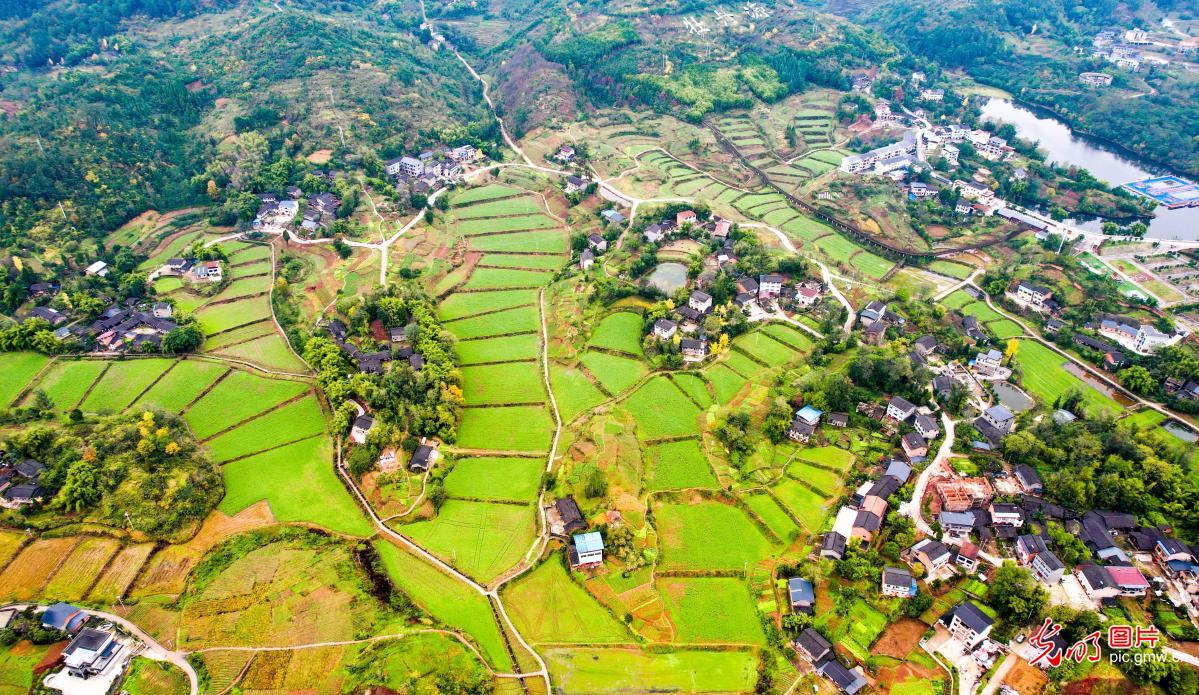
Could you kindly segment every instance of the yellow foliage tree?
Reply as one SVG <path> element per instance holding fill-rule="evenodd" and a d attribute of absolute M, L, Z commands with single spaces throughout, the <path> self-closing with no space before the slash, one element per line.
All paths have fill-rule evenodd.
<path fill-rule="evenodd" d="M 1013 338 L 1008 340 L 1004 354 L 1006 361 L 1010 364 L 1017 356 L 1019 348 L 1019 341 Z"/>

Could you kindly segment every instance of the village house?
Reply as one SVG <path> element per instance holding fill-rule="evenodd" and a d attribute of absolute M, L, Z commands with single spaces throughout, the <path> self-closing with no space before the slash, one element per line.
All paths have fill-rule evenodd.
<path fill-rule="evenodd" d="M 614 225 L 621 225 L 625 223 L 625 219 L 621 213 L 614 209 L 607 209 L 601 212 L 601 217 L 608 223 Z"/>
<path fill-rule="evenodd" d="M 1035 576 L 1041 581 L 1046 584 L 1052 585 L 1060 582 L 1065 571 L 1065 564 L 1052 552 L 1048 550 L 1036 554 L 1029 565 Z"/>
<path fill-rule="evenodd" d="M 598 253 L 605 253 L 608 247 L 608 242 L 600 234 L 593 233 L 587 236 L 587 244 Z"/>
<path fill-rule="evenodd" d="M 821 294 L 819 290 L 807 285 L 797 287 L 795 298 L 796 302 L 802 307 L 809 307 L 814 305 L 819 301 Z"/>
<path fill-rule="evenodd" d="M 1003 433 L 1008 434 L 1014 430 L 1015 426 L 1015 416 L 1007 407 L 1001 404 L 997 404 L 986 409 L 983 413 L 982 418 L 992 426 Z"/>
<path fill-rule="evenodd" d="M 39 319 L 48 322 L 51 327 L 55 327 L 67 321 L 68 317 L 64 314 L 48 306 L 35 306 L 29 311 L 27 320 L 32 319 Z"/>
<path fill-rule="evenodd" d="M 571 495 L 566 497 L 559 498 L 547 508 L 547 526 L 552 536 L 564 539 L 587 529 L 588 525 L 577 503 Z"/>
<path fill-rule="evenodd" d="M 374 418 L 368 415 L 360 415 L 354 420 L 351 431 L 350 437 L 353 442 L 359 444 L 364 444 L 368 433 L 373 428 L 375 423 Z"/>
<path fill-rule="evenodd" d="M 810 581 L 797 577 L 789 578 L 787 583 L 790 606 L 793 612 L 813 614 L 815 607 L 815 593 L 813 585 Z"/>
<path fill-rule="evenodd" d="M 997 350 L 993 349 L 984 352 L 979 352 L 974 361 L 974 368 L 975 372 L 983 376 L 988 377 L 994 376 L 1000 373 L 1003 369 L 1002 364 L 1003 354 Z"/>
<path fill-rule="evenodd" d="M 698 338 L 685 338 L 680 341 L 679 347 L 685 361 L 692 362 L 697 362 L 701 361 L 707 357 L 709 348 L 706 338 L 702 337 Z"/>
<path fill-rule="evenodd" d="M 916 406 L 900 396 L 893 396 L 888 402 L 886 409 L 886 416 L 898 422 L 906 421 L 910 417 L 916 412 L 918 406 Z"/>
<path fill-rule="evenodd" d="M 866 326 L 863 331 L 863 338 L 866 343 L 872 345 L 881 345 L 884 341 L 886 334 L 886 324 L 881 321 L 876 321 Z"/>
<path fill-rule="evenodd" d="M 792 421 L 786 432 L 787 437 L 797 442 L 803 443 L 807 443 L 816 430 L 814 425 L 796 416 Z"/>
<path fill-rule="evenodd" d="M 101 630 L 85 626 L 70 642 L 61 654 L 67 673 L 76 678 L 85 679 L 105 671 L 121 651 L 123 647 L 116 639 L 116 634 L 111 630 Z"/>
<path fill-rule="evenodd" d="M 1093 87 L 1102 86 L 1110 86 L 1113 80 L 1113 76 L 1109 74 L 1100 72 L 1083 72 L 1078 75 L 1080 84 Z"/>
<path fill-rule="evenodd" d="M 729 220 L 722 218 L 715 218 L 711 221 L 712 231 L 712 236 L 719 239 L 724 239 L 728 237 L 731 230 L 732 224 Z"/>
<path fill-rule="evenodd" d="M 1039 311 L 1044 309 L 1045 302 L 1051 298 L 1053 293 L 1051 289 L 1043 286 L 1021 281 L 1016 285 L 1016 297 L 1019 302 Z"/>
<path fill-rule="evenodd" d="M 665 238 L 667 231 L 661 224 L 651 224 L 644 231 L 645 240 L 649 243 L 661 243 Z"/>
<path fill-rule="evenodd" d="M 88 614 L 76 606 L 63 602 L 59 602 L 48 607 L 40 616 L 41 626 L 69 633 L 73 633 L 82 628 L 88 618 Z"/>
<path fill-rule="evenodd" d="M 952 609 L 942 616 L 938 622 L 946 627 L 954 638 L 965 646 L 967 651 L 974 648 L 990 634 L 995 622 L 970 601 L 965 601 Z"/>
<path fill-rule="evenodd" d="M 108 273 L 108 264 L 103 261 L 96 261 L 85 268 L 84 273 L 87 275 L 101 277 L 106 277 Z"/>
<path fill-rule="evenodd" d="M 927 415 L 921 414 L 917 414 L 913 421 L 913 425 L 920 436 L 929 441 L 936 439 L 940 433 L 939 427 L 934 419 Z"/>
<path fill-rule="evenodd" d="M 833 559 L 838 560 L 843 559 L 844 553 L 846 549 L 847 541 L 845 536 L 835 531 L 829 531 L 822 538 L 820 555 L 822 559 Z"/>
<path fill-rule="evenodd" d="M 602 536 L 599 532 L 591 532 L 573 536 L 569 549 L 570 565 L 572 569 L 582 569 L 596 567 L 602 564 L 604 547 Z"/>
<path fill-rule="evenodd" d="M 590 248 L 583 250 L 580 254 L 580 258 L 579 265 L 581 270 L 585 271 L 590 269 L 594 265 L 595 259 L 595 255 Z"/>
<path fill-rule="evenodd" d="M 1173 538 L 1163 538 L 1156 541 L 1153 550 L 1153 554 L 1156 561 L 1163 566 L 1167 563 L 1171 561 L 1194 562 L 1194 558 L 1189 547 L 1181 541 Z"/>
<path fill-rule="evenodd" d="M 922 564 L 930 575 L 938 569 L 951 561 L 952 555 L 948 547 L 939 541 L 929 538 L 925 538 L 913 545 L 909 552 L 911 556 Z"/>
<path fill-rule="evenodd" d="M 908 569 L 887 567 L 883 570 L 881 578 L 881 591 L 885 596 L 903 598 L 911 598 L 917 596 L 917 583 Z"/>
<path fill-rule="evenodd" d="M 993 526 L 1004 526 L 1021 527 L 1024 523 L 1024 519 L 1023 512 L 1019 505 L 1008 503 L 992 503 L 988 510 L 991 518 Z"/>
<path fill-rule="evenodd" d="M 825 421 L 829 426 L 841 428 L 848 427 L 849 417 L 847 413 L 830 413 Z"/>
<path fill-rule="evenodd" d="M 958 549 L 954 563 L 972 572 L 978 567 L 979 547 L 965 540 Z"/>
<path fill-rule="evenodd" d="M 926 357 L 936 352 L 939 347 L 937 339 L 931 335 L 924 335 L 919 338 L 913 343 L 913 347 L 917 352 Z"/>
<path fill-rule="evenodd" d="M 839 690 L 847 695 L 854 695 L 869 685 L 859 665 L 850 671 L 835 658 L 829 658 L 817 668 L 818 672 L 836 686 Z"/>
<path fill-rule="evenodd" d="M 969 513 L 963 512 L 941 511 L 938 517 L 938 521 L 942 529 L 945 533 L 963 536 L 970 534 L 974 527 L 974 515 Z"/>
<path fill-rule="evenodd" d="M 662 340 L 669 340 L 677 333 L 678 327 L 677 323 L 671 320 L 663 318 L 656 321 L 653 328 L 655 337 Z"/>
<path fill-rule="evenodd" d="M 564 163 L 571 163 L 576 157 L 576 149 L 570 146 L 564 145 L 559 148 L 559 149 L 552 158 Z"/>
<path fill-rule="evenodd" d="M 707 314 L 712 308 L 713 304 L 713 300 L 711 296 L 704 292 L 697 290 L 690 294 L 688 302 L 688 306 L 695 311 L 701 314 Z"/>
<path fill-rule="evenodd" d="M 994 495 L 993 489 L 989 481 L 984 477 L 971 478 L 949 479 L 938 480 L 934 484 L 934 488 L 941 510 L 963 512 L 974 509 L 983 509 L 989 504 Z"/>
<path fill-rule="evenodd" d="M 565 185 L 564 189 L 567 194 L 573 194 L 584 190 L 589 183 L 584 179 L 575 175 L 568 175 L 565 180 Z"/>
<path fill-rule="evenodd" d="M 684 210 L 676 214 L 675 225 L 677 228 L 682 229 L 686 225 L 690 225 L 694 226 L 698 221 L 697 214 L 691 210 Z"/>
<path fill-rule="evenodd" d="M 910 432 L 905 434 L 901 438 L 901 445 L 903 450 L 909 461 L 919 458 L 927 457 L 928 451 L 928 447 L 924 438 L 916 432 Z"/>
<path fill-rule="evenodd" d="M 887 304 L 875 300 L 867 304 L 861 311 L 859 315 L 863 323 L 868 325 L 883 320 L 887 312 Z"/>
<path fill-rule="evenodd" d="M 821 663 L 833 655 L 832 646 L 818 631 L 810 627 L 804 629 L 792 643 L 798 653 L 814 665 Z"/>
<path fill-rule="evenodd" d="M 415 472 L 425 472 L 436 462 L 439 456 L 439 451 L 435 442 L 427 442 L 423 437 L 421 442 L 412 454 L 409 464 L 409 469 Z"/>
<path fill-rule="evenodd" d="M 1024 491 L 1031 494 L 1041 494 L 1043 490 L 1043 484 L 1039 475 L 1036 470 L 1026 464 L 1017 464 L 1013 469 L 1013 473 L 1019 483 Z"/>
<path fill-rule="evenodd" d="M 758 295 L 759 299 L 777 298 L 782 293 L 783 277 L 777 274 L 764 274 L 759 277 L 759 286 Z"/>

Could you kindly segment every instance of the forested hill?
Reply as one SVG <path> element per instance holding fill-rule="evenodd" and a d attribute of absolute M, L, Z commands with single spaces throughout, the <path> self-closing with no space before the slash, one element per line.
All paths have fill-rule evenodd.
<path fill-rule="evenodd" d="M 1141 155 L 1192 174 L 1199 174 L 1199 108 L 1199 80 L 1178 78 L 1154 67 L 1135 73 L 1123 72 L 1091 54 L 1092 37 L 1101 30 L 1141 27 L 1149 1 L 1124 3 L 1113 0 L 1046 0 L 1038 3 L 1019 0 L 969 0 L 949 4 L 930 0 L 890 0 L 848 11 L 844 2 L 829 2 L 830 6 L 879 31 L 917 55 L 952 69 L 962 69 L 980 82 L 1005 89 L 1021 99 L 1056 112 L 1080 130 L 1128 148 Z M 1115 90 L 1091 90 L 1080 88 L 1077 74 L 1086 71 L 1115 72 Z M 1172 0 L 1157 0 L 1156 8 L 1165 9 L 1182 4 Z"/>
<path fill-rule="evenodd" d="M 448 52 L 433 50 L 417 30 L 418 15 L 393 4 L 291 0 L 277 9 L 273 2 L 208 0 L 75 2 L 6 4 L 0 23 L 0 63 L 10 66 L 0 76 L 0 247 L 34 250 L 88 236 L 98 237 L 148 208 L 167 209 L 209 201 L 205 184 L 229 174 L 209 168 L 230 138 L 255 130 L 266 139 L 266 162 L 282 157 L 297 159 L 328 149 L 331 169 L 358 162 L 370 152 L 389 157 L 408 147 L 493 128 L 475 82 Z M 41 40 L 49 17 L 66 17 L 50 45 Z"/>

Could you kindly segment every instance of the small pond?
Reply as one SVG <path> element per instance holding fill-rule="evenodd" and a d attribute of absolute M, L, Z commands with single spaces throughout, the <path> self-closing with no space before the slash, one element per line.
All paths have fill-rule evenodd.
<path fill-rule="evenodd" d="M 687 281 L 687 266 L 681 263 L 668 262 L 658 264 L 649 274 L 646 279 L 646 284 L 655 287 L 669 295 L 685 285 Z"/>
<path fill-rule="evenodd" d="M 1075 376 L 1088 385 L 1116 402 L 1120 405 L 1126 407 L 1133 405 L 1134 401 L 1111 387 L 1104 382 L 1096 378 L 1073 362 L 1065 362 L 1062 366 L 1063 370 Z"/>
<path fill-rule="evenodd" d="M 996 382 L 992 384 L 995 393 L 1000 403 L 1014 413 L 1025 411 L 1031 409 L 1034 405 L 1033 399 L 1026 394 L 1019 388 L 1007 382 Z"/>
<path fill-rule="evenodd" d="M 1176 420 L 1168 420 L 1160 426 L 1165 430 L 1181 440 L 1185 442 L 1192 443 L 1199 441 L 1199 434 Z"/>

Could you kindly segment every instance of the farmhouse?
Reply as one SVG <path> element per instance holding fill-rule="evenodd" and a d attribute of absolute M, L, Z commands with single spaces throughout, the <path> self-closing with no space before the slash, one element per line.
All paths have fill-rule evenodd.
<path fill-rule="evenodd" d="M 922 436 L 915 432 L 908 432 L 901 437 L 901 445 L 903 450 L 909 461 L 918 458 L 927 456 L 928 451 L 928 447 L 926 442 Z"/>
<path fill-rule="evenodd" d="M 1083 72 L 1079 74 L 1079 82 L 1084 85 L 1089 86 L 1109 86 L 1112 84 L 1113 76 L 1109 74 L 1100 72 Z"/>
<path fill-rule="evenodd" d="M 594 265 L 595 259 L 595 255 L 590 248 L 583 250 L 580 255 L 580 259 L 579 263 L 581 270 L 585 271 L 589 269 Z"/>
<path fill-rule="evenodd" d="M 804 443 L 808 442 L 815 431 L 815 426 L 797 416 L 795 416 L 786 433 L 788 437 L 794 441 Z"/>
<path fill-rule="evenodd" d="M 85 275 L 89 275 L 101 277 L 106 277 L 108 273 L 108 263 L 101 261 L 96 261 L 85 268 Z"/>
<path fill-rule="evenodd" d="M 1026 464 L 1019 464 L 1013 467 L 1013 472 L 1017 480 L 1025 492 L 1032 494 L 1041 494 L 1043 487 L 1042 481 L 1038 473 L 1030 466 Z"/>
<path fill-rule="evenodd" d="M 804 629 L 794 641 L 793 645 L 801 655 L 814 665 L 821 663 L 833 655 L 832 646 L 824 636 L 814 629 L 809 627 Z"/>
<path fill-rule="evenodd" d="M 819 301 L 821 294 L 819 290 L 810 286 L 805 285 L 797 288 L 795 298 L 796 302 L 803 307 L 811 307 Z"/>
<path fill-rule="evenodd" d="M 598 253 L 602 253 L 606 251 L 609 243 L 600 235 L 592 232 L 587 238 L 588 245 Z"/>
<path fill-rule="evenodd" d="M 569 546 L 570 568 L 588 568 L 602 565 L 604 546 L 602 536 L 597 531 L 573 536 L 572 542 Z"/>
<path fill-rule="evenodd" d="M 896 421 L 901 422 L 905 421 L 915 413 L 917 409 L 916 406 L 900 396 L 893 396 L 888 402 L 886 409 L 886 416 Z"/>
<path fill-rule="evenodd" d="M 14 509 L 32 504 L 41 501 L 44 497 L 45 491 L 35 483 L 25 483 L 8 486 L 0 497 L 0 507 Z"/>
<path fill-rule="evenodd" d="M 1017 505 L 1009 503 L 993 503 L 988 510 L 992 521 L 992 525 L 997 526 L 1004 526 L 1021 527 L 1024 523 L 1024 518 L 1022 509 Z"/>
<path fill-rule="evenodd" d="M 990 407 L 983 412 L 982 418 L 992 426 L 1006 434 L 1010 433 L 1015 427 L 1015 415 L 1005 406 L 999 404 Z"/>
<path fill-rule="evenodd" d="M 974 515 L 966 512 L 961 512 L 941 511 L 938 517 L 942 530 L 950 534 L 967 535 L 974 529 Z"/>
<path fill-rule="evenodd" d="M 935 420 L 928 416 L 921 414 L 917 414 L 913 421 L 913 425 L 920 436 L 929 441 L 936 439 L 940 433 L 939 428 Z"/>
<path fill-rule="evenodd" d="M 668 230 L 660 224 L 651 224 L 644 231 L 644 235 L 647 242 L 652 243 L 659 243 L 664 240 L 664 239 Z"/>
<path fill-rule="evenodd" d="M 1051 289 L 1043 286 L 1021 281 L 1016 285 L 1016 297 L 1018 301 L 1036 310 L 1043 310 L 1045 306 L 1045 302 L 1051 298 L 1053 293 Z"/>
<path fill-rule="evenodd" d="M 923 564 L 930 575 L 931 574 L 951 561 L 952 555 L 946 546 L 937 540 L 926 538 L 913 545 L 909 552 L 911 556 Z"/>
<path fill-rule="evenodd" d="M 978 564 L 979 548 L 975 545 L 965 540 L 958 549 L 955 559 L 956 564 L 965 568 L 969 571 L 975 570 Z"/>
<path fill-rule="evenodd" d="M 868 685 L 860 667 L 856 667 L 852 670 L 846 669 L 836 658 L 830 658 L 818 667 L 818 672 L 836 686 L 840 691 L 849 695 L 855 695 Z"/>
<path fill-rule="evenodd" d="M 565 192 L 568 194 L 572 194 L 584 190 L 589 183 L 584 179 L 574 175 L 570 175 L 566 177 L 565 184 Z"/>
<path fill-rule="evenodd" d="M 701 361 L 708 355 L 708 345 L 706 339 L 701 337 L 697 339 L 686 338 L 681 340 L 679 344 L 680 349 L 685 361 L 696 362 Z"/>
<path fill-rule="evenodd" d="M 625 219 L 621 213 L 614 209 L 608 209 L 601 212 L 602 218 L 608 223 L 614 225 L 619 225 L 624 224 Z"/>
<path fill-rule="evenodd" d="M 88 614 L 78 607 L 61 602 L 49 606 L 41 615 L 41 624 L 46 627 L 66 632 L 74 632 L 80 629 L 88 618 Z"/>
<path fill-rule="evenodd" d="M 676 214 L 675 223 L 676 227 L 681 228 L 685 225 L 693 225 L 697 223 L 697 214 L 691 210 L 684 210 Z"/>
<path fill-rule="evenodd" d="M 835 531 L 830 531 L 823 536 L 821 544 L 821 557 L 835 559 L 839 560 L 843 558 L 847 542 L 845 536 Z"/>
<path fill-rule="evenodd" d="M 563 145 L 559 149 L 553 157 L 553 158 L 565 163 L 568 163 L 574 160 L 576 156 L 576 149 L 570 146 Z"/>
<path fill-rule="evenodd" d="M 977 373 L 984 376 L 994 376 L 1002 370 L 1002 361 L 1003 355 L 998 350 L 992 349 L 984 353 L 979 353 L 974 360 L 974 368 Z"/>
<path fill-rule="evenodd" d="M 943 479 L 935 483 L 935 490 L 941 510 L 964 512 L 973 509 L 980 509 L 986 506 L 994 495 L 992 487 L 987 478 L 980 478 Z"/>
<path fill-rule="evenodd" d="M 64 314 L 48 306 L 35 306 L 29 311 L 27 320 L 36 319 L 44 320 L 52 327 L 57 326 L 67 321 L 68 317 Z"/>
<path fill-rule="evenodd" d="M 810 615 L 814 612 L 815 604 L 815 600 L 814 587 L 810 581 L 797 577 L 793 577 L 788 580 L 788 584 L 789 603 L 793 612 L 802 612 Z"/>
<path fill-rule="evenodd" d="M 435 463 L 439 456 L 439 451 L 435 444 L 427 444 L 422 440 L 421 444 L 417 447 L 413 453 L 409 463 L 410 470 L 417 472 L 425 472 Z"/>
<path fill-rule="evenodd" d="M 547 521 L 551 534 L 561 538 L 565 538 L 587 529 L 588 525 L 577 503 L 571 495 L 557 500 L 547 509 Z"/>
<path fill-rule="evenodd" d="M 713 305 L 713 300 L 711 296 L 704 292 L 697 290 L 690 294 L 688 302 L 688 306 L 695 311 L 701 314 L 705 314 L 710 311 Z"/>
<path fill-rule="evenodd" d="M 1032 559 L 1030 566 L 1034 573 L 1042 582 L 1050 585 L 1060 583 L 1065 570 L 1065 566 L 1062 562 L 1055 554 L 1047 550 L 1039 553 Z"/>
<path fill-rule="evenodd" d="M 758 295 L 759 299 L 776 298 L 781 294 L 783 281 L 783 276 L 776 274 L 764 274 L 759 277 L 759 286 Z"/>
<path fill-rule="evenodd" d="M 953 608 L 942 616 L 938 622 L 946 627 L 955 639 L 962 643 L 969 649 L 974 647 L 990 634 L 994 621 L 971 602 L 966 601 Z"/>
<path fill-rule="evenodd" d="M 368 433 L 373 428 L 375 423 L 374 418 L 368 415 L 360 415 L 354 421 L 352 427 L 350 436 L 352 441 L 358 444 L 364 444 Z"/>
<path fill-rule="evenodd" d="M 117 640 L 114 632 L 85 627 L 76 635 L 62 652 L 63 662 L 68 673 L 73 677 L 83 679 L 102 673 L 110 665 L 123 647 Z"/>
<path fill-rule="evenodd" d="M 902 598 L 911 598 L 917 595 L 917 583 L 908 569 L 887 567 L 883 570 L 881 578 L 881 592 L 886 596 Z"/>

